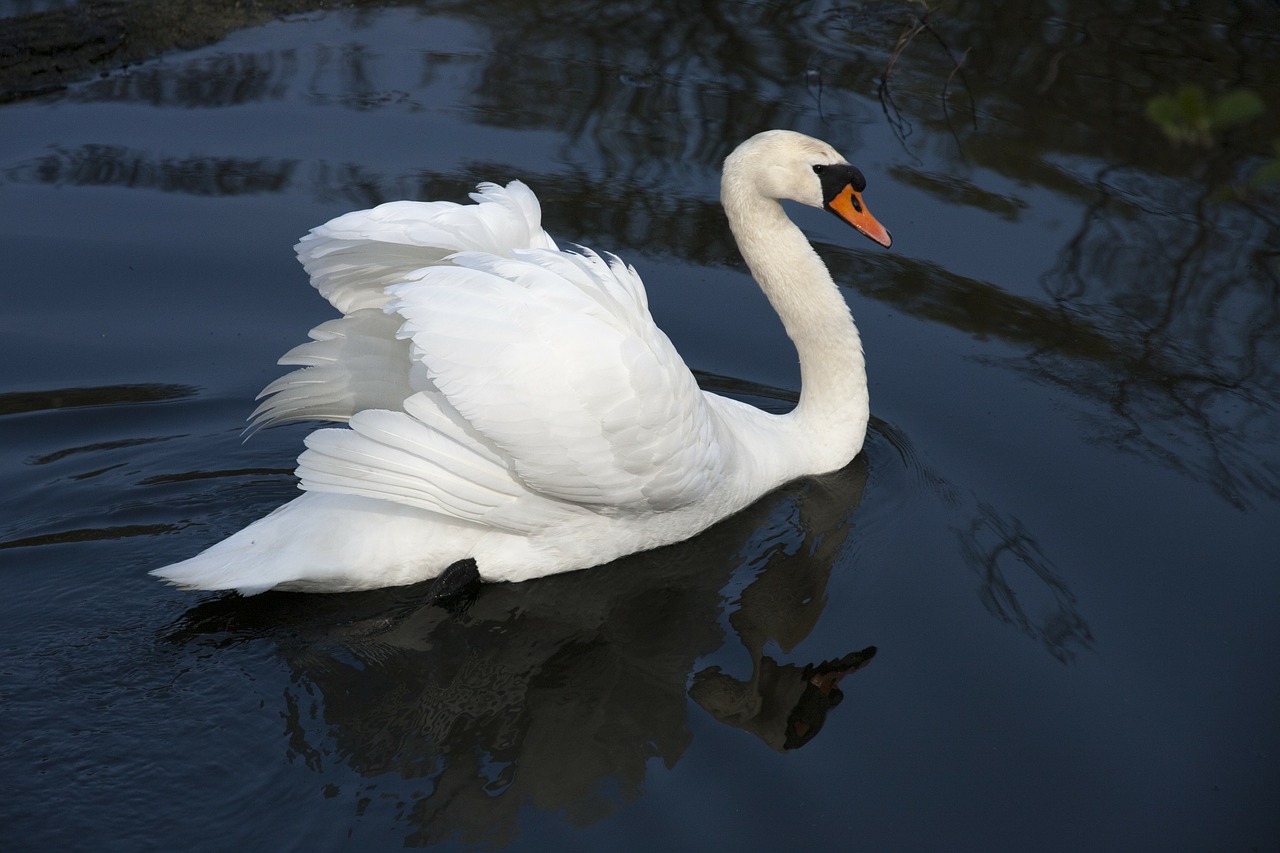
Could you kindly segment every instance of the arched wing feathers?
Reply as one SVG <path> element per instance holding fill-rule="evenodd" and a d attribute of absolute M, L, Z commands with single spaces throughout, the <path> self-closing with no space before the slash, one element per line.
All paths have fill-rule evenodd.
<path fill-rule="evenodd" d="M 559 251 L 538 225 L 536 201 L 522 184 L 513 188 L 484 187 L 475 206 L 431 207 L 426 225 L 413 221 L 413 210 L 381 208 L 376 228 L 352 213 L 316 230 L 299 250 L 316 286 L 338 307 L 378 306 L 399 324 L 395 344 L 408 349 L 411 394 L 401 406 L 353 413 L 349 428 L 313 432 L 298 469 L 305 489 L 365 495 L 425 508 L 458 519 L 523 533 L 574 512 L 618 513 L 672 510 L 704 497 L 722 474 L 722 449 L 714 413 L 671 343 L 652 321 L 639 276 L 618 259 Z M 489 206 L 504 211 L 503 216 L 455 223 L 452 217 Z M 322 356 L 315 342 L 298 349 L 299 357 Z M 430 256 L 434 248 L 440 257 L 410 267 L 409 255 Z M 281 408 L 268 401 L 264 417 L 278 420 Z M 533 218 L 522 227 L 519 220 L 531 209 Z M 324 369 L 319 362 L 294 373 Z"/>
<path fill-rule="evenodd" d="M 383 290 L 413 270 L 440 263 L 451 254 L 462 251 L 481 251 L 503 256 L 514 249 L 537 248 L 556 249 L 556 245 L 541 227 L 540 207 L 535 195 L 522 182 L 514 181 L 504 187 L 484 182 L 471 197 L 478 203 L 468 206 L 445 201 L 424 202 L 396 201 L 340 216 L 312 230 L 294 248 L 317 290 L 344 315 L 362 308 L 381 308 L 387 300 Z"/>
<path fill-rule="evenodd" d="M 407 320 L 399 333 L 412 341 L 414 357 L 426 366 L 433 383 L 467 422 L 499 449 L 520 479 L 536 492 L 567 501 L 595 506 L 661 510 L 679 507 L 704 495 L 720 471 L 721 450 L 713 418 L 693 377 L 665 335 L 654 325 L 643 300 L 643 288 L 635 272 L 615 259 L 609 263 L 595 255 L 531 250 L 510 259 L 474 254 L 456 256 L 454 268 L 427 268 L 387 291 L 396 299 L 389 307 Z"/>
<path fill-rule="evenodd" d="M 263 401 L 251 415 L 250 431 L 282 422 L 307 419 L 345 421 L 359 411 L 376 408 L 399 409 L 414 390 L 411 380 L 410 344 L 395 337 L 403 319 L 379 310 L 365 308 L 317 326 L 309 334 L 312 340 L 296 347 L 280 358 L 279 364 L 300 367 L 268 385 L 258 396 Z"/>
<path fill-rule="evenodd" d="M 394 337 L 403 319 L 385 312 L 387 286 L 403 281 L 409 273 L 434 264 L 448 264 L 447 258 L 458 251 L 482 251 L 501 256 L 529 248 L 555 249 L 555 243 L 541 227 L 540 207 L 535 195 L 523 184 L 515 180 L 505 187 L 486 183 L 472 197 L 477 204 L 399 201 L 345 214 L 312 230 L 294 247 L 315 288 L 345 316 L 319 325 L 310 334 L 312 341 L 296 347 L 280 359 L 280 364 L 300 367 L 267 386 L 258 396 L 264 400 L 251 416 L 250 430 L 283 422 L 307 419 L 346 421 L 357 412 L 371 408 L 401 409 L 405 399 L 423 386 L 414 375 L 423 371 L 409 358 L 409 344 Z"/>

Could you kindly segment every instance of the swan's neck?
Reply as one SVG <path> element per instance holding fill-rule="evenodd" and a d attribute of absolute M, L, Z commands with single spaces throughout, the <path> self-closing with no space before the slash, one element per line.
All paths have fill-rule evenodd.
<path fill-rule="evenodd" d="M 860 337 L 848 307 L 825 266 L 800 229 L 791 222 L 777 201 L 757 195 L 736 199 L 731 191 L 723 200 L 730 225 L 746 263 L 780 317 L 798 352 L 801 374 L 800 402 L 789 417 L 803 445 L 804 464 L 812 469 L 800 473 L 816 473 L 844 466 L 862 449 L 869 416 L 869 402 L 865 364 Z"/>

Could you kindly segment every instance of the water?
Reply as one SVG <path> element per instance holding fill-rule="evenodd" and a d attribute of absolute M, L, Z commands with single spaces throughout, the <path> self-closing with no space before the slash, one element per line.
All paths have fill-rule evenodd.
<path fill-rule="evenodd" d="M 0 831 L 5 850 L 442 848 L 789 850 L 819 842 L 870 850 L 1274 849 L 1280 842 L 1279 622 L 1280 238 L 1277 185 L 1253 181 L 1280 152 L 1280 14 L 1269 4 L 948 4 L 917 31 L 906 5 L 597 3 L 427 3 L 296 14 L 228 33 L 199 49 L 155 35 L 159 57 L 0 106 L 0 225 L 5 309 L 0 318 L 0 568 L 8 586 L 0 614 Z M 394 198 L 461 198 L 477 180 L 525 179 L 539 194 L 553 235 L 620 253 L 645 275 L 655 316 L 708 386 L 778 411 L 792 403 L 799 379 L 791 346 L 743 270 L 716 204 L 719 160 L 742 138 L 774 125 L 832 140 L 868 175 L 867 201 L 896 238 L 886 253 L 817 211 L 793 210 L 845 289 L 868 349 L 874 419 L 865 454 L 844 472 L 792 485 L 693 541 L 597 570 L 483 591 L 465 613 L 426 606 L 416 587 L 345 596 L 190 594 L 162 587 L 146 571 L 192 554 L 289 499 L 305 424 L 240 438 L 255 393 L 280 372 L 273 361 L 331 314 L 292 260 L 294 239 L 337 213 Z M 1261 113 L 1212 125 L 1199 144 L 1174 144 L 1146 114 L 1150 99 L 1197 85 L 1208 103 L 1240 88 L 1257 93 Z M 803 695 L 805 667 L 845 658 L 837 704 Z M 18 4 L 0 11 L 58 11 L 64 4 Z M 787 749 L 798 718 L 810 740 Z"/>

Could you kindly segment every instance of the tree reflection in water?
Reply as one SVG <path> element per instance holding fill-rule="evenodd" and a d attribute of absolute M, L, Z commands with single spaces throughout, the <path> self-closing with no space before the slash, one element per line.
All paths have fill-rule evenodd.
<path fill-rule="evenodd" d="M 940 339 L 952 329 L 974 342 L 983 365 L 1059 389 L 1050 412 L 1089 439 L 1154 462 L 1245 510 L 1280 497 L 1280 219 L 1274 186 L 1235 191 L 1280 138 L 1280 12 L 1274 3 L 1064 0 L 1050 4 L 954 0 L 929 17 L 945 45 L 920 35 L 904 47 L 888 80 L 903 156 L 885 167 L 898 186 L 924 200 L 925 229 L 952 219 L 973 235 L 986 223 L 1050 247 L 1048 260 L 1009 273 L 979 257 L 1014 248 L 972 238 L 971 257 L 937 259 L 901 238 L 894 255 L 856 257 L 848 247 L 820 246 L 837 279 L 864 301 L 917 320 Z M 341 13 L 341 36 L 287 48 L 172 55 L 59 93 L 69 111 L 82 102 L 146 106 L 149 116 L 212 110 L 250 125 L 283 102 L 282 122 L 308 117 L 269 142 L 252 132 L 208 143 L 180 135 L 117 139 L 88 122 L 67 145 L 34 149 L 3 165 L 4 183 L 104 187 L 215 198 L 273 195 L 320 202 L 333 213 L 394 198 L 460 198 L 477 179 L 523 177 L 540 192 L 559 238 L 721 268 L 739 263 L 714 196 L 720 159 L 738 141 L 770 124 L 810 132 L 855 151 L 884 119 L 874 95 L 900 35 L 911 31 L 921 4 L 884 0 L 851 6 L 833 0 L 704 4 L 586 0 L 430 1 Z M 329 598 L 278 595 L 217 601 L 193 609 L 173 636 L 178 643 L 273 643 L 293 676 L 281 707 L 289 757 L 302 765 L 350 768 L 356 810 L 393 803 L 410 844 L 454 836 L 497 844 L 514 837 L 524 804 L 588 824 L 638 796 L 652 758 L 673 766 L 690 748 L 690 699 L 713 718 L 784 750 L 852 717 L 853 673 L 871 659 L 866 637 L 799 661 L 789 660 L 822 614 L 829 573 L 843 561 L 864 472 L 860 462 L 835 476 L 793 484 L 697 540 L 594 571 L 482 591 L 469 611 L 453 616 L 423 605 L 419 588 Z M 46 513 L 37 528 L 4 530 L 8 549 L 223 523 L 250 494 L 264 507 L 289 492 L 292 450 L 256 444 L 223 471 L 232 439 L 178 445 L 157 412 L 40 452 L 22 522 L 59 499 L 54 484 L 72 481 L 88 506 L 136 505 L 121 523 Z M 1054 507 L 1023 512 L 1012 489 L 987 491 L 940 467 L 936 442 L 917 454 L 905 435 L 880 422 L 875 435 L 897 448 L 912 481 L 900 490 L 934 499 L 960 542 L 955 565 L 973 573 L 986 610 L 1066 662 L 1093 637 L 1069 586 L 1079 573 L 1061 565 L 1036 526 Z M 324 122 L 409 116 L 429 130 L 451 112 L 497 136 L 516 128 L 555 138 L 559 156 L 530 163 L 515 149 L 410 165 L 296 140 Z M 1149 98 L 1184 86 L 1257 92 L 1265 112 L 1199 147 L 1173 146 L 1145 116 Z M 382 15 L 425 39 L 446 26 L 474 35 L 479 48 L 370 49 Z M 176 450 L 140 481 L 123 451 L 159 436 Z M 39 410 L 54 394 L 11 398 L 14 411 Z M 75 406 L 116 397 L 77 387 Z M 962 55 L 965 87 L 952 75 Z"/>
<path fill-rule="evenodd" d="M 708 186 L 727 148 L 766 125 L 841 137 L 856 148 L 860 124 L 876 117 L 867 99 L 892 61 L 888 92 L 912 165 L 895 167 L 894 174 L 960 212 L 977 209 L 1017 221 L 1034 213 L 1018 191 L 993 191 L 988 174 L 1057 193 L 1079 205 L 1079 225 L 1049 270 L 1029 270 L 1027 282 L 959 282 L 984 300 L 953 302 L 957 278 L 922 260 L 897 257 L 837 277 L 869 296 L 982 337 L 1008 340 L 1026 352 L 1003 365 L 1081 396 L 1098 438 L 1208 484 L 1240 508 L 1279 496 L 1280 366 L 1280 225 L 1273 188 L 1242 197 L 1223 194 L 1280 140 L 1280 48 L 1274 38 L 1280 12 L 1263 2 L 1198 4 L 1194 13 L 1161 0 L 1138 0 L 1118 10 L 1081 0 L 1034 8 L 1020 3 L 958 2 L 929 14 L 934 39 L 919 34 L 895 54 L 901 35 L 912 33 L 922 7 L 897 2 L 849 7 L 834 2 L 712 4 L 691 15 L 683 3 L 570 0 L 494 3 L 423 2 L 414 7 L 422 17 L 453 18 L 486 33 L 492 48 L 484 53 L 423 50 L 416 80 L 361 44 L 361 26 L 378 14 L 371 4 L 356 12 L 349 45 L 317 47 L 315 55 L 262 51 L 147 67 L 80 86 L 69 97 L 164 106 L 218 108 L 299 97 L 361 110 L 419 110 L 433 81 L 450 74 L 470 89 L 464 100 L 470 118 L 484 125 L 556 131 L 566 138 L 565 162 L 593 160 L 598 168 L 540 178 L 520 170 L 546 197 L 585 203 L 554 208 L 561 235 L 624 252 L 641 247 L 714 264 L 737 263 Z M 314 194 L 363 206 L 394 197 L 437 197 L 431 174 L 381 174 L 367 167 L 263 158 L 166 156 L 99 145 L 51 152 L 9 172 L 7 180 L 149 186 L 194 193 L 280 192 L 310 185 Z M 1243 87 L 1263 95 L 1264 115 L 1225 134 L 1208 149 L 1176 148 L 1147 120 L 1145 106 L 1159 85 L 1196 84 L 1211 93 Z M 471 175 L 449 177 L 450 198 L 470 180 L 512 171 L 476 163 Z M 965 86 L 955 76 L 960 55 Z"/>
<path fill-rule="evenodd" d="M 964 160 L 1031 186 L 1044 186 L 1075 200 L 1080 218 L 1051 268 L 1039 273 L 1038 334 L 1026 339 L 1030 358 L 1009 359 L 1005 366 L 1078 395 L 1093 404 L 1085 411 L 1098 438 L 1125 452 L 1140 454 L 1213 488 L 1223 499 L 1244 510 L 1280 495 L 1280 281 L 1280 185 L 1235 191 L 1280 138 L 1280 9 L 1263 2 L 1185 4 L 1140 0 L 1120 8 L 1078 0 L 1037 11 L 1018 4 L 953 3 L 933 23 L 969 50 L 966 66 L 985 120 L 962 138 Z M 1146 115 L 1150 98 L 1185 84 L 1201 86 L 1213 94 L 1244 89 L 1262 95 L 1264 113 L 1199 147 L 1172 145 Z M 942 119 L 936 109 L 924 112 L 937 129 Z M 1010 38 L 1019 26 L 1037 38 Z M 948 158 L 966 174 L 959 152 Z M 995 321 L 999 313 L 974 312 Z"/>
<path fill-rule="evenodd" d="M 411 845 L 425 845 L 456 836 L 468 843 L 505 844 L 517 835 L 519 813 L 528 804 L 579 825 L 591 824 L 640 796 L 649 760 L 673 767 L 689 746 L 688 693 L 713 717 L 749 732 L 777 750 L 810 743 L 842 696 L 839 681 L 869 663 L 876 650 L 829 649 L 830 659 L 783 664 L 763 652 L 771 643 L 787 654 L 808 636 L 827 604 L 826 585 L 848 542 L 868 471 L 861 457 L 842 472 L 792 483 L 687 543 L 620 560 L 606 567 L 517 584 L 485 585 L 470 605 L 453 613 L 423 602 L 424 586 L 339 596 L 269 594 L 249 599 L 222 597 L 193 608 L 170 637 L 174 642 L 228 644 L 266 639 L 277 645 L 293 676 L 282 709 L 290 757 L 334 779 L 332 764 L 344 764 L 363 778 L 356 802 L 392 797 Z M 699 659 L 723 653 L 727 643 L 745 647 L 753 670 L 740 680 L 712 666 L 699 669 Z"/>
<path fill-rule="evenodd" d="M 363 111 L 421 111 L 441 78 L 452 79 L 453 99 L 476 124 L 560 133 L 565 164 L 543 174 L 514 163 L 469 162 L 461 171 L 384 171 L 373 165 L 263 156 L 255 151 L 211 157 L 96 143 L 44 152 L 5 171 L 5 181 L 131 187 L 201 195 L 303 192 L 351 208 L 394 198 L 459 197 L 474 180 L 520 173 L 548 200 L 557 235 L 628 254 L 641 250 L 713 266 L 739 263 L 713 196 L 719 161 L 735 142 L 770 124 L 840 138 L 856 149 L 862 125 L 880 118 L 869 96 L 892 59 L 891 94 L 909 163 L 893 166 L 893 176 L 956 213 L 1016 223 L 1037 215 L 1031 193 L 1044 190 L 1076 211 L 1077 223 L 1049 266 L 1003 282 L 971 279 L 911 254 L 855 258 L 847 247 L 823 247 L 838 281 L 905 314 L 1014 347 L 1016 357 L 984 355 L 988 362 L 1076 394 L 1095 438 L 1156 461 L 1244 508 L 1280 496 L 1280 266 L 1280 224 L 1273 189 L 1228 193 L 1280 136 L 1280 12 L 1262 2 L 1198 4 L 1194 14 L 1176 3 L 1137 0 L 1120 9 L 1078 0 L 1037 8 L 1020 3 L 952 2 L 929 17 L 940 39 L 916 37 L 894 58 L 899 36 L 917 25 L 913 4 L 713 4 L 692 15 L 682 3 L 537 2 L 421 3 L 412 14 L 457 21 L 483 34 L 488 51 L 421 50 L 409 75 L 393 59 L 362 47 L 362 30 L 379 12 L 354 12 L 347 46 L 180 59 L 85 84 L 67 93 L 73 99 L 224 109 L 285 99 Z M 981 598 L 993 614 L 1036 637 L 1060 660 L 1090 637 L 1065 581 L 1012 508 L 931 472 L 950 492 L 965 561 L 982 580 Z M 1212 93 L 1245 87 L 1262 95 L 1265 113 L 1197 149 L 1174 147 L 1146 117 L 1146 102 L 1166 85 L 1195 84 Z M 735 720 L 753 719 L 748 694 L 773 677 L 770 661 L 753 652 L 754 672 L 735 688 L 707 673 L 698 684 L 709 707 L 737 707 Z M 1018 605 L 1016 569 L 1054 602 L 1039 622 Z M 954 121 L 973 99 L 977 124 Z M 967 89 L 952 80 L 961 54 Z M 664 756 L 680 750 L 658 739 Z M 749 631 L 734 625 L 750 650 Z"/>

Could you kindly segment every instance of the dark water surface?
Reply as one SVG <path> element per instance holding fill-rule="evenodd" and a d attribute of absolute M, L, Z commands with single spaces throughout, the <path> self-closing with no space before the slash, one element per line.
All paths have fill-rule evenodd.
<path fill-rule="evenodd" d="M 563 2 L 427 2 L 297 14 L 119 69 L 0 105 L 0 460 L 0 849 L 323 850 L 417 846 L 608 850 L 1280 850 L 1280 233 L 1280 13 L 1272 2 L 949 2 L 922 29 L 913 4 Z M 335 214 L 394 198 L 462 198 L 475 181 L 523 179 L 539 193 L 552 234 L 623 254 L 646 278 L 654 314 L 707 386 L 782 411 L 799 386 L 794 352 L 739 260 L 717 204 L 719 161 L 739 140 L 772 126 L 827 138 L 867 173 L 867 201 L 896 239 L 884 252 L 817 211 L 795 211 L 842 285 L 865 337 L 874 417 L 866 452 L 844 472 L 791 485 L 694 541 L 582 573 L 484 589 L 464 614 L 425 605 L 420 587 L 341 596 L 188 594 L 167 588 L 145 573 L 215 542 L 296 494 L 291 470 L 308 425 L 240 437 L 254 394 L 280 372 L 273 361 L 331 313 L 292 258 L 294 239 Z M 829 697 L 807 686 L 815 665 L 852 670 Z M 58 15 L 65 4 L 15 3 L 0 9 Z M 1150 107 L 1153 98 L 1184 88 L 1179 112 Z"/>

